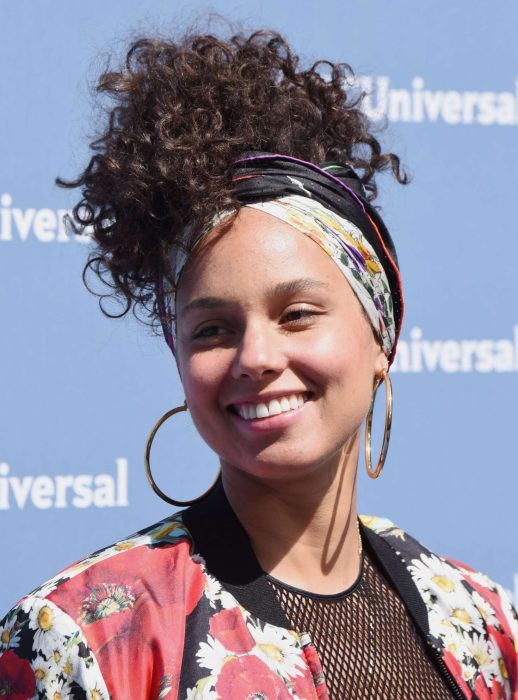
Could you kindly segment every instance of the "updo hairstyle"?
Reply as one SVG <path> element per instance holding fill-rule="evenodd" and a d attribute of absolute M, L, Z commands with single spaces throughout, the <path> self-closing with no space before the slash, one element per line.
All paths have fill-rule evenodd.
<path fill-rule="evenodd" d="M 230 183 L 233 162 L 245 151 L 258 150 L 285 154 L 316 163 L 331 161 L 348 162 L 360 176 L 371 201 L 377 196 L 376 172 L 389 169 L 400 183 L 408 181 L 396 154 L 383 152 L 371 124 L 361 109 L 362 93 L 353 88 L 354 76 L 349 65 L 318 61 L 305 68 L 281 34 L 265 29 L 247 36 L 235 35 L 226 41 L 211 35 L 191 35 L 172 41 L 145 38 L 132 43 L 122 68 L 101 74 L 96 90 L 109 100 L 105 130 L 90 144 L 93 154 L 85 170 L 73 181 L 57 179 L 60 186 L 81 189 L 81 199 L 72 211 L 71 222 L 76 233 L 86 232 L 94 238 L 95 247 L 84 269 L 84 280 L 91 272 L 104 283 L 104 292 L 98 294 L 102 311 L 109 316 L 123 316 L 131 309 L 141 318 L 157 326 L 161 315 L 156 293 L 161 279 L 173 286 L 171 254 L 189 223 L 194 234 L 218 211 L 239 205 L 233 199 Z M 107 309 L 103 301 L 109 299 L 119 302 L 117 310 Z"/>

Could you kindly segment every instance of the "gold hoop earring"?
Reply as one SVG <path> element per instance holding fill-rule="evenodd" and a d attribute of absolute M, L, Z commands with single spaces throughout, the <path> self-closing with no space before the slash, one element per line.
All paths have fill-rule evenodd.
<path fill-rule="evenodd" d="M 208 490 L 198 497 L 192 500 L 182 501 L 171 498 L 164 493 L 157 485 L 152 475 L 149 458 L 153 441 L 158 430 L 164 422 L 177 413 L 187 411 L 188 409 L 186 400 L 183 405 L 174 408 L 164 414 L 155 425 L 151 431 L 147 442 L 145 456 L 145 470 L 148 481 L 152 488 L 159 497 L 171 505 L 183 507 L 193 505 L 199 502 L 203 499 L 214 489 L 220 478 L 220 471 L 215 480 Z"/>
<path fill-rule="evenodd" d="M 381 377 L 377 378 L 374 387 L 374 391 L 369 411 L 366 419 L 365 442 L 365 457 L 367 473 L 373 479 L 378 478 L 384 466 L 390 439 L 392 419 L 392 407 L 393 403 L 392 392 L 392 385 L 388 372 L 384 370 Z M 372 468 L 371 456 L 372 422 L 373 412 L 375 401 L 377 391 L 382 382 L 385 382 L 386 394 L 385 428 L 380 456 L 376 468 Z"/>

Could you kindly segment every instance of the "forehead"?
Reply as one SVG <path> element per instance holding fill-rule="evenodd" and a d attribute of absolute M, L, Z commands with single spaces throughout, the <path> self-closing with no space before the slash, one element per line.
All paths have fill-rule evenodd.
<path fill-rule="evenodd" d="M 217 229 L 210 233 L 191 257 L 182 275 L 177 294 L 177 307 L 179 311 L 194 295 L 210 293 L 214 294 L 229 293 L 246 298 L 256 293 L 262 287 L 271 287 L 281 282 L 296 279 L 309 278 L 326 283 L 329 288 L 338 285 L 341 291 L 349 286 L 337 266 L 316 242 L 290 225 L 265 212 L 243 206 L 232 226 L 225 233 L 219 233 Z"/>

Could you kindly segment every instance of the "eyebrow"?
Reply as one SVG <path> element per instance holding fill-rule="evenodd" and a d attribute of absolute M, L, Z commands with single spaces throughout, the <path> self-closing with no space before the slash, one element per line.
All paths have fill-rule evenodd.
<path fill-rule="evenodd" d="M 324 281 L 311 278 L 300 278 L 292 280 L 281 282 L 277 284 L 266 292 L 266 297 L 269 302 L 277 297 L 286 296 L 299 292 L 308 291 L 315 289 L 330 289 L 331 285 Z M 211 309 L 231 306 L 234 302 L 221 297 L 208 296 L 197 298 L 189 302 L 181 309 L 180 313 L 185 314 L 191 311 L 201 309 Z"/>
<path fill-rule="evenodd" d="M 330 289 L 331 285 L 324 281 L 311 278 L 300 278 L 279 283 L 269 290 L 267 292 L 267 297 L 269 300 L 280 296 L 286 296 L 297 292 L 308 291 L 319 288 L 324 289 Z"/>

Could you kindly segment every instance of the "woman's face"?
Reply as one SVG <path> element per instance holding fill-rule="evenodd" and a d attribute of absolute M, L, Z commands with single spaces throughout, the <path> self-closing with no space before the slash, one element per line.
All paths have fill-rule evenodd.
<path fill-rule="evenodd" d="M 313 241 L 289 225 L 265 213 L 243 207 L 231 228 L 221 236 L 209 235 L 184 269 L 177 295 L 177 360 L 188 406 L 199 433 L 220 457 L 223 469 L 227 464 L 255 477 L 268 479 L 300 477 L 327 464 L 335 463 L 342 447 L 356 433 L 368 411 L 375 379 L 388 364 L 353 291 L 334 262 Z"/>

